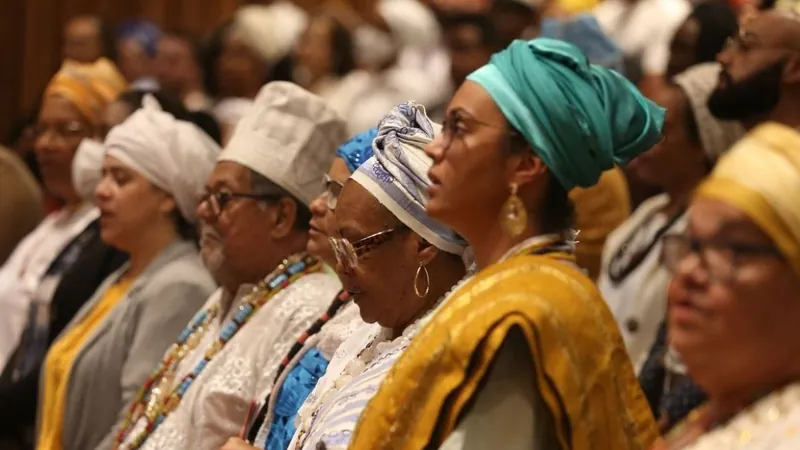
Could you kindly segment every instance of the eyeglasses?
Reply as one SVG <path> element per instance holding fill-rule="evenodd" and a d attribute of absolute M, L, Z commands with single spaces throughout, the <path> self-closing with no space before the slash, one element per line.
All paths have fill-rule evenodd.
<path fill-rule="evenodd" d="M 364 255 L 376 249 L 390 240 L 399 232 L 408 229 L 403 224 L 394 228 L 376 233 L 352 243 L 347 238 L 340 238 L 330 237 L 329 241 L 338 264 L 342 266 L 345 271 L 354 271 L 358 266 L 358 259 Z"/>
<path fill-rule="evenodd" d="M 328 174 L 324 174 L 322 182 L 323 186 L 323 195 L 325 195 L 326 205 L 329 210 L 334 211 L 337 205 L 339 196 L 343 187 L 343 184 L 337 181 L 332 179 Z"/>
<path fill-rule="evenodd" d="M 506 133 L 512 137 L 520 137 L 520 133 L 515 130 L 509 130 L 505 129 L 500 126 L 484 122 L 456 111 L 448 115 L 442 124 L 441 143 L 443 151 L 448 151 L 455 138 L 462 135 L 463 131 L 459 128 L 459 124 L 465 122 L 469 122 L 480 126 L 489 128 Z"/>
<path fill-rule="evenodd" d="M 277 200 L 281 198 L 282 196 L 278 194 L 255 194 L 224 192 L 207 193 L 201 198 L 200 203 L 201 205 L 205 203 L 209 206 L 212 212 L 215 216 L 219 216 L 228 204 L 235 199 L 239 198 L 246 199 L 250 199 L 264 202 Z"/>
<path fill-rule="evenodd" d="M 83 124 L 77 121 L 71 121 L 65 122 L 51 124 L 37 123 L 33 129 L 35 138 L 37 139 L 42 137 L 51 132 L 55 139 L 65 142 L 68 141 L 86 137 L 88 134 L 89 129 Z"/>
<path fill-rule="evenodd" d="M 782 255 L 776 248 L 769 246 L 764 246 L 717 242 L 703 242 L 682 234 L 671 234 L 663 236 L 661 255 L 662 264 L 673 274 L 677 272 L 679 265 L 687 258 L 694 255 L 698 256 L 702 267 L 706 270 L 713 281 L 724 283 L 732 281 L 735 277 L 737 271 L 744 259 L 751 257 L 774 258 L 784 259 Z"/>

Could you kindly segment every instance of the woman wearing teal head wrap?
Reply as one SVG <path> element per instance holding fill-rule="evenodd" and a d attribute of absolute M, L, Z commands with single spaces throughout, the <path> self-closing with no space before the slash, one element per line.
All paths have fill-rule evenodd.
<path fill-rule="evenodd" d="M 427 215 L 454 229 L 471 244 L 479 272 L 449 295 L 394 367 L 363 414 L 351 442 L 351 449 L 389 450 L 435 448 L 442 450 L 480 449 L 500 445 L 505 449 L 645 450 L 657 439 L 658 431 L 627 356 L 617 325 L 595 285 L 576 265 L 573 234 L 569 232 L 571 211 L 568 190 L 595 185 L 603 171 L 632 159 L 660 141 L 664 110 L 642 97 L 634 87 L 616 73 L 588 63 L 585 56 L 570 44 L 545 38 L 529 41 L 517 41 L 468 78 L 451 100 L 443 130 L 425 150 L 434 162 L 429 174 Z"/>

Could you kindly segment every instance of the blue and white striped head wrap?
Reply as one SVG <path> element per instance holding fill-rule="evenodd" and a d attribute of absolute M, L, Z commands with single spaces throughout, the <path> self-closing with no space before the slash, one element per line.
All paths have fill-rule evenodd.
<path fill-rule="evenodd" d="M 373 128 L 369 130 L 356 135 L 338 148 L 336 154 L 344 160 L 346 165 L 351 173 L 355 172 L 363 163 L 373 156 L 372 144 L 378 132 L 378 128 Z"/>
<path fill-rule="evenodd" d="M 440 126 L 432 123 L 426 114 L 424 107 L 412 102 L 396 106 L 379 124 L 376 137 L 373 142 L 374 156 L 361 165 L 351 178 L 365 188 L 385 207 L 404 224 L 428 242 L 443 251 L 461 256 L 468 244 L 451 229 L 429 217 L 424 210 L 427 199 L 426 189 L 431 183 L 427 173 L 434 162 L 423 152 L 423 147 L 432 141 Z"/>

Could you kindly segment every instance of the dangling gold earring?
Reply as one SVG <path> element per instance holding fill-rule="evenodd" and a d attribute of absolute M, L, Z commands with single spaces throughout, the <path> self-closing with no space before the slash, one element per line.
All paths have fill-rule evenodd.
<path fill-rule="evenodd" d="M 416 294 L 419 298 L 423 298 L 428 295 L 430 287 L 430 276 L 426 266 L 420 264 L 416 272 L 414 280 L 414 289 Z M 425 282 L 425 287 L 424 292 L 421 293 L 419 287 L 419 282 L 420 274 L 424 272 Z"/>
<path fill-rule="evenodd" d="M 513 238 L 522 234 L 525 230 L 527 226 L 527 214 L 524 203 L 517 195 L 518 187 L 516 183 L 511 183 L 511 194 L 502 206 L 500 220 L 505 232 L 509 234 Z"/>

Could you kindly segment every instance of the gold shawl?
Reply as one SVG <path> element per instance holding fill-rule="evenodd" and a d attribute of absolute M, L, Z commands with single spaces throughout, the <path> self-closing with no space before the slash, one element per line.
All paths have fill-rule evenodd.
<path fill-rule="evenodd" d="M 349 448 L 361 450 L 413 450 L 439 446 L 457 425 L 457 421 L 477 393 L 480 383 L 510 330 L 517 326 L 526 338 L 536 372 L 531 378 L 555 422 L 555 434 L 563 450 L 645 450 L 657 439 L 658 432 L 649 407 L 640 389 L 615 322 L 594 284 L 577 269 L 550 256 L 519 255 L 482 271 L 455 293 L 417 336 L 389 373 L 375 396 L 365 409 Z"/>

